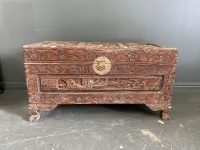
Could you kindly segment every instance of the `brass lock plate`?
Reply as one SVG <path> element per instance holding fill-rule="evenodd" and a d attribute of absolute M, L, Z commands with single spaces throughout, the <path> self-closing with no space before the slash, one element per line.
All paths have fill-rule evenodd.
<path fill-rule="evenodd" d="M 96 73 L 100 75 L 104 75 L 108 73 L 110 71 L 111 67 L 111 62 L 108 58 L 104 56 L 99 56 L 101 57 L 97 57 L 93 63 L 93 69 Z"/>

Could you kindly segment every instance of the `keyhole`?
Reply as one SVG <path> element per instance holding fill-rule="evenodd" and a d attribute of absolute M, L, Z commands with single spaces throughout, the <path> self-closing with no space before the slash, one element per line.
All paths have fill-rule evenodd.
<path fill-rule="evenodd" d="M 102 65 L 98 66 L 97 65 L 97 69 L 100 71 L 106 70 L 105 69 L 105 65 L 100 66 Z"/>

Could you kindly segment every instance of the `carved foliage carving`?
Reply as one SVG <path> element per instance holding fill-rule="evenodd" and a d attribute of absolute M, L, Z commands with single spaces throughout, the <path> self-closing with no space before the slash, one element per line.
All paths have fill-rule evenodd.
<path fill-rule="evenodd" d="M 92 66 L 92 64 L 81 64 L 83 65 L 77 64 L 70 65 L 64 64 L 53 64 L 55 65 L 49 64 L 36 64 L 38 65 L 31 64 L 27 64 L 26 63 L 25 68 L 26 73 L 31 74 L 39 73 L 44 74 L 96 74 L 93 69 Z M 107 74 L 139 74 L 158 75 L 162 75 L 167 73 L 168 74 L 173 73 L 175 69 L 175 66 L 163 65 L 139 65 L 121 64 L 113 64 L 111 69 L 109 73 Z"/>
<path fill-rule="evenodd" d="M 147 104 L 145 103 L 153 104 L 159 101 L 161 102 L 163 100 L 161 96 L 161 94 L 153 93 L 144 94 L 140 93 L 132 93 L 126 94 L 128 93 L 122 94 L 124 93 L 120 94 L 115 93 L 111 94 L 104 93 L 94 94 L 79 94 L 73 93 L 75 94 L 29 94 L 29 102 L 32 103 L 38 104 L 39 103 L 56 105 L 61 104 L 114 104 L 124 104 L 122 103 L 131 104 Z"/>
<path fill-rule="evenodd" d="M 174 64 L 177 62 L 176 55 L 177 57 L 177 52 L 168 50 L 162 51 L 156 51 L 152 50 L 146 51 L 141 50 L 133 51 L 129 50 L 115 51 L 110 52 L 102 51 L 82 50 L 65 50 L 59 49 L 57 50 L 24 50 L 24 54 L 25 60 L 26 62 L 37 61 L 55 61 L 76 62 L 81 62 L 79 61 L 88 62 L 92 62 L 98 57 L 103 56 L 107 57 L 113 62 L 121 61 L 122 62 L 127 62 L 127 61 L 132 62 L 145 63 L 143 62 L 159 63 L 163 63 Z"/>
<path fill-rule="evenodd" d="M 28 93 L 37 93 L 38 92 L 37 81 L 37 76 L 35 75 L 28 75 L 27 73 L 26 77 L 26 81 Z"/>

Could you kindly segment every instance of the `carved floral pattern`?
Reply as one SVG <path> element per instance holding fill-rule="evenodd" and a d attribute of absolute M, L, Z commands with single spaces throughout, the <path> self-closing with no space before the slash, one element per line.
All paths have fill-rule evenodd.
<path fill-rule="evenodd" d="M 130 61 L 139 62 L 140 60 L 140 55 L 139 54 L 134 52 L 132 52 L 128 53 L 127 57 L 128 55 L 128 60 Z"/>
<path fill-rule="evenodd" d="M 46 51 L 48 50 L 29 50 L 25 49 L 24 52 L 24 56 L 25 62 L 45 61 L 49 62 L 50 61 L 55 61 L 76 62 L 92 62 L 98 57 L 103 56 L 108 57 L 111 61 L 112 62 L 119 62 L 117 61 L 126 62 L 139 62 L 143 63 L 147 62 L 156 63 L 173 64 L 177 63 L 177 59 L 173 59 L 178 55 L 176 51 L 164 50 L 166 51 L 153 51 L 155 50 L 145 51 L 142 50 L 138 51 L 133 51 L 129 50 L 117 51 L 114 50 L 109 52 L 101 51 L 71 50 L 65 50 L 61 49 L 53 50 Z"/>
<path fill-rule="evenodd" d="M 56 73 L 63 74 L 97 74 L 93 71 L 92 64 L 81 64 L 83 65 L 75 64 L 71 65 L 63 64 L 53 64 L 55 65 L 49 64 L 36 64 L 38 65 L 32 64 L 27 64 L 25 65 L 26 73 L 33 74 L 37 73 L 46 74 L 58 74 Z M 109 73 L 107 74 L 138 74 L 157 75 L 161 75 L 166 74 L 166 71 L 169 74 L 174 72 L 175 68 L 175 66 L 165 65 L 140 65 L 120 64 L 113 64 L 111 69 Z"/>
<path fill-rule="evenodd" d="M 38 103 L 47 104 L 52 104 L 54 105 L 63 104 L 107 104 L 144 104 L 148 103 L 153 104 L 159 101 L 160 101 L 161 103 L 162 99 L 160 99 L 160 94 L 154 93 L 145 94 L 143 93 L 128 93 L 130 94 L 125 93 L 117 94 L 118 93 L 109 94 L 109 95 L 105 93 L 93 94 L 79 94 L 73 93 L 75 94 L 29 94 L 29 102 L 33 104 L 40 104 Z M 41 100 L 40 98 L 37 98 L 41 96 Z"/>
<path fill-rule="evenodd" d="M 37 76 L 35 75 L 27 75 L 26 80 L 27 87 L 28 93 L 37 93 L 38 92 L 37 89 L 38 89 L 37 84 Z"/>

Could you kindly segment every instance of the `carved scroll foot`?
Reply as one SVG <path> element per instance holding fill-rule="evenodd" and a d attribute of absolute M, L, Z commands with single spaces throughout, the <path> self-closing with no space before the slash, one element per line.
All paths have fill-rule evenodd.
<path fill-rule="evenodd" d="M 161 110 L 160 113 L 160 115 L 163 120 L 167 120 L 171 119 L 170 115 L 169 114 L 169 110 Z"/>
<path fill-rule="evenodd" d="M 37 113 L 33 113 L 29 118 L 30 123 L 31 122 L 35 122 L 39 120 L 40 116 L 40 113 L 36 112 Z"/>
<path fill-rule="evenodd" d="M 40 112 L 45 111 L 49 111 L 54 109 L 57 105 L 58 104 L 29 104 L 29 108 L 32 114 L 29 118 L 29 121 L 34 122 L 39 120 L 40 116 Z"/>
<path fill-rule="evenodd" d="M 169 114 L 170 104 L 165 105 L 167 104 L 146 104 L 151 110 L 155 111 L 159 111 L 160 109 L 160 116 L 163 120 L 167 120 L 171 119 L 170 115 Z"/>

